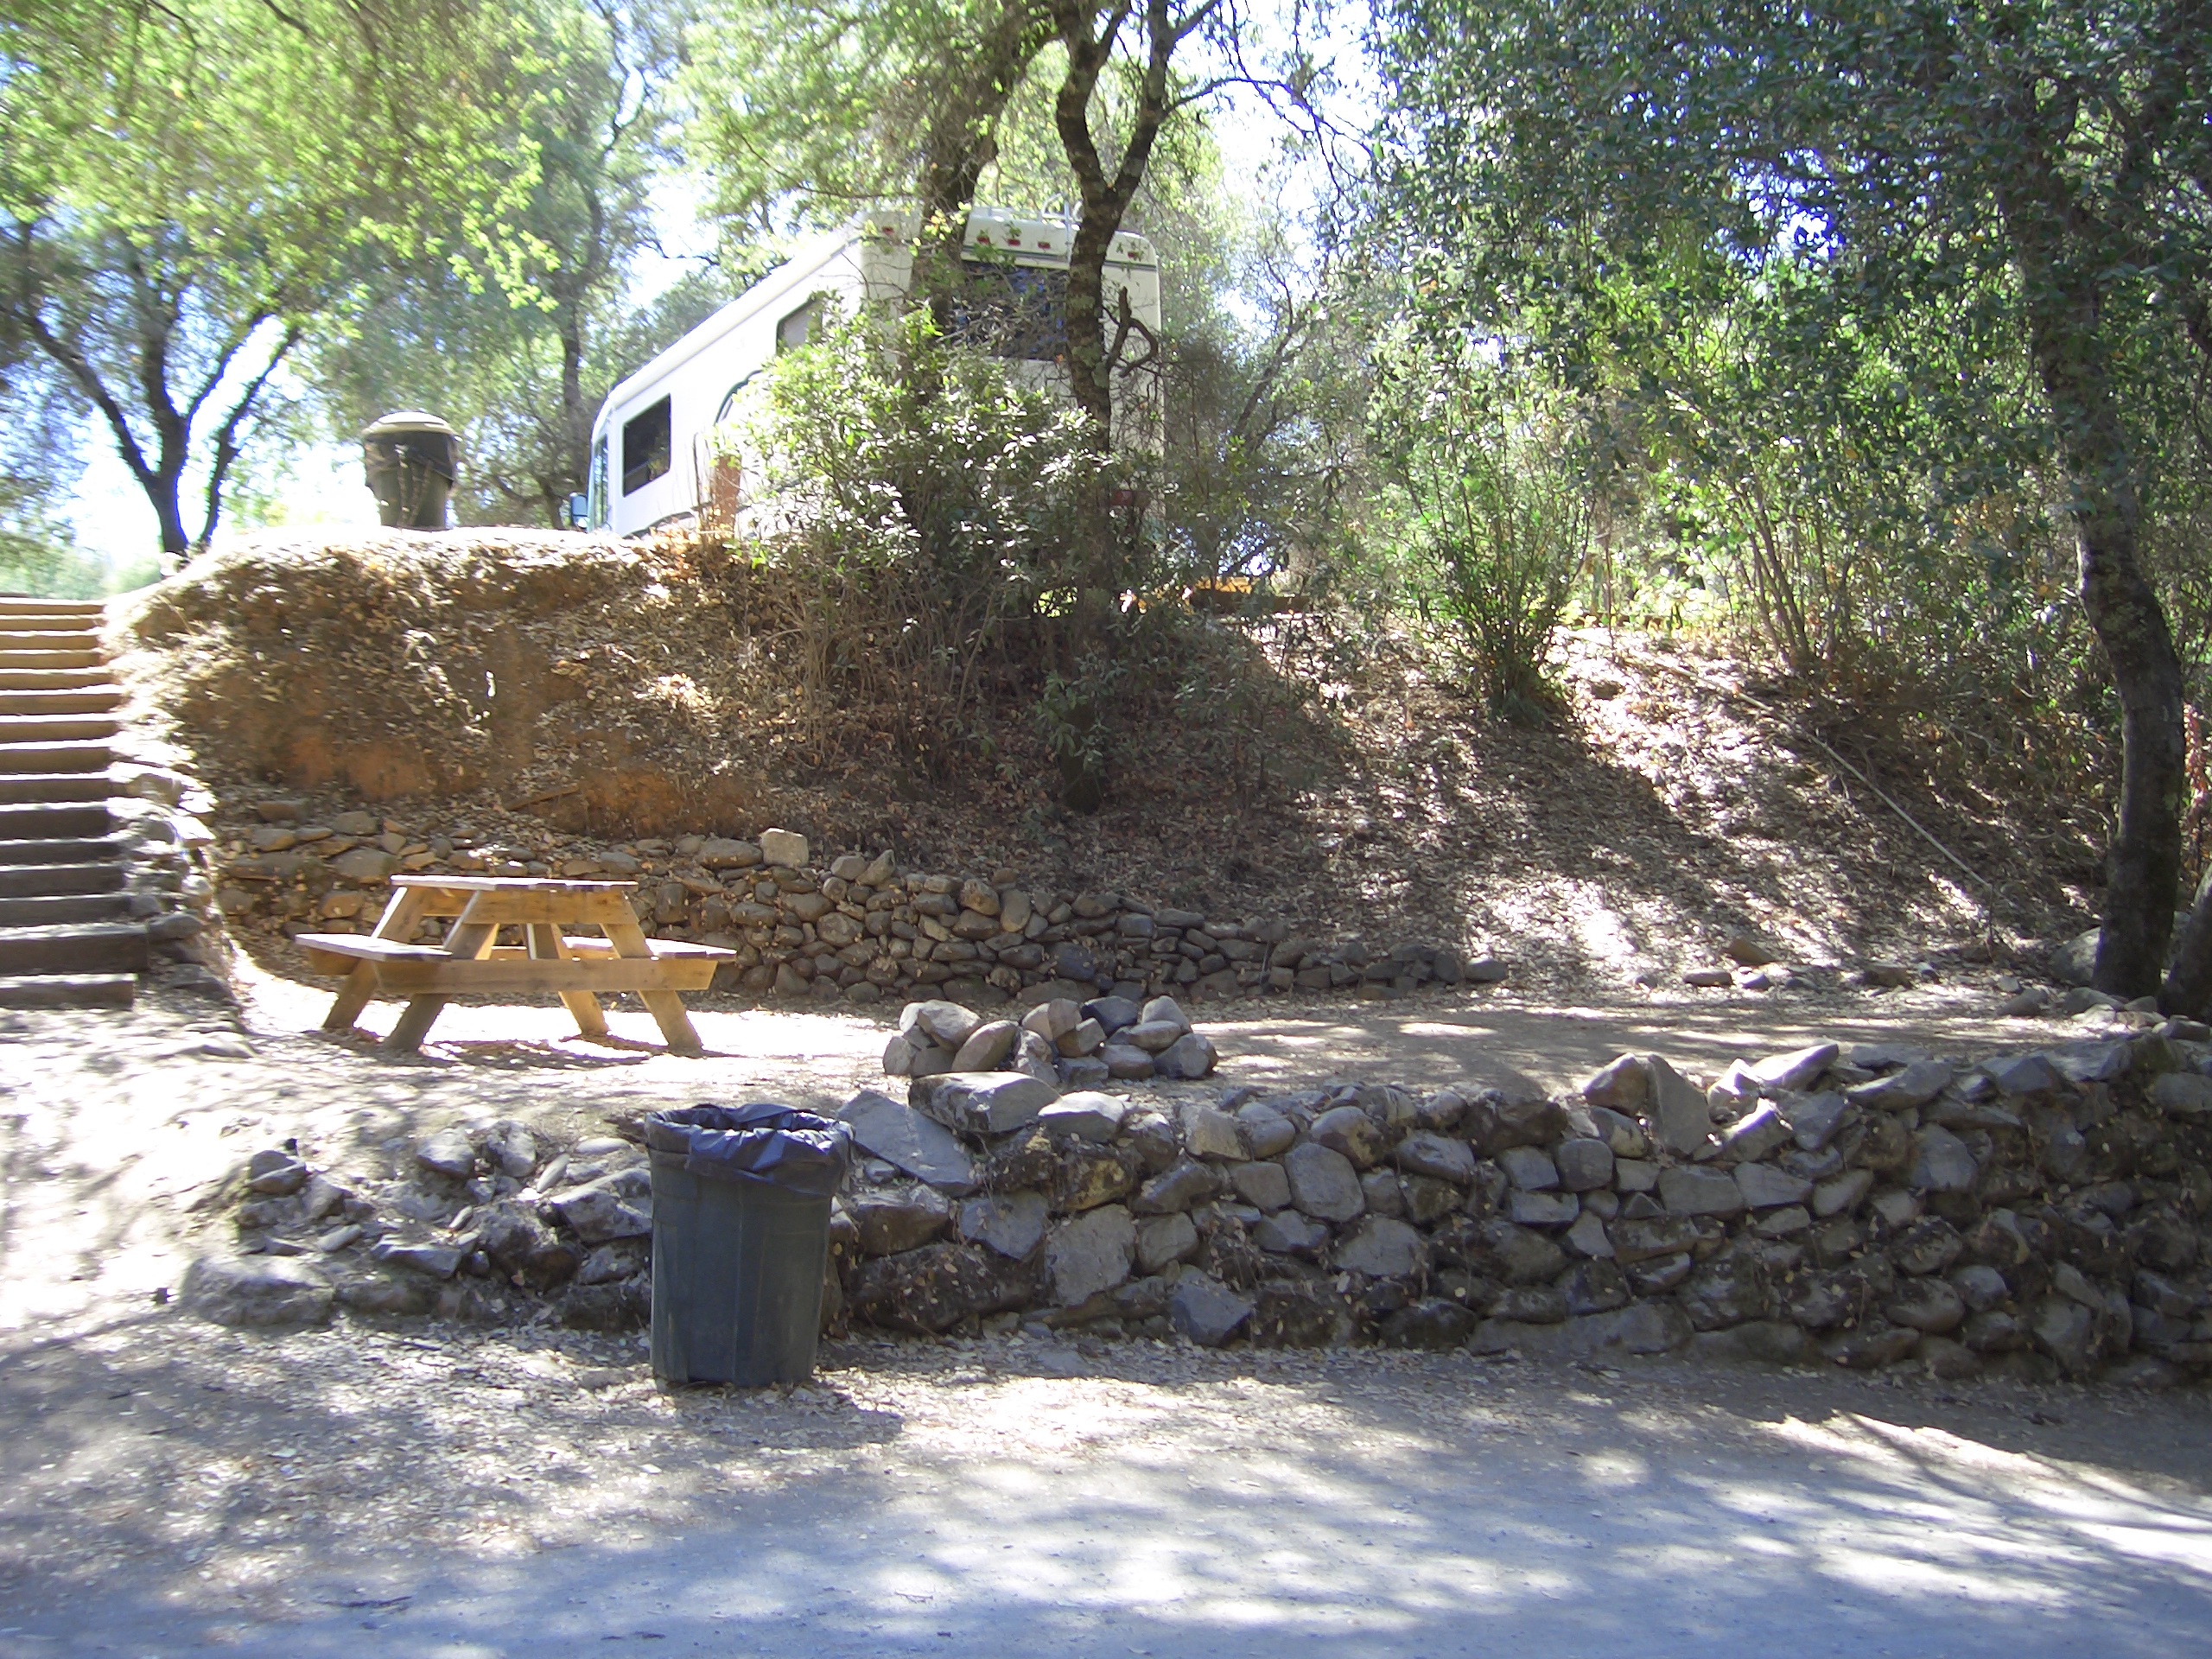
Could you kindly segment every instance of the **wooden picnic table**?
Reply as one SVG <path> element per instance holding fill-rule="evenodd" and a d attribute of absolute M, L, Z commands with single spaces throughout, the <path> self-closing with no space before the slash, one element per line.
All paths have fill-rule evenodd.
<path fill-rule="evenodd" d="M 672 1051 L 696 1054 L 702 1047 L 678 993 L 708 988 L 719 963 L 735 959 L 732 950 L 645 937 L 626 896 L 638 884 L 629 881 L 404 874 L 392 878 L 394 892 L 372 934 L 302 934 L 296 938 L 316 971 L 345 976 L 323 1025 L 328 1030 L 347 1030 L 377 994 L 407 998 L 407 1007 L 384 1044 L 393 1050 L 416 1051 L 449 1000 L 457 995 L 557 994 L 586 1037 L 604 1037 L 608 1030 L 598 995 L 626 991 L 639 995 Z M 412 942 L 423 918 L 454 918 L 442 945 Z M 508 925 L 523 929 L 523 946 L 499 946 L 499 931 Z M 571 926 L 596 927 L 601 938 L 569 936 Z"/>

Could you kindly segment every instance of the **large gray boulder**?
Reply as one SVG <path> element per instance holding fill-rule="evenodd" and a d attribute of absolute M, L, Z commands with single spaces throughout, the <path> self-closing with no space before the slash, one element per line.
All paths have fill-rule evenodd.
<path fill-rule="evenodd" d="M 918 1112 L 952 1130 L 977 1136 L 1003 1135 L 1035 1122 L 1042 1109 L 1058 1098 L 1058 1090 L 1037 1078 L 1016 1072 L 953 1072 L 913 1081 L 910 1088 L 910 1103 Z"/>
<path fill-rule="evenodd" d="M 1294 1148 L 1282 1160 L 1294 1205 L 1303 1213 L 1325 1221 L 1347 1221 L 1363 1212 L 1365 1198 L 1352 1163 L 1337 1150 L 1310 1141 Z"/>
<path fill-rule="evenodd" d="M 1054 1230 L 1046 1245 L 1045 1263 L 1053 1301 L 1062 1306 L 1075 1306 L 1128 1279 L 1136 1246 L 1136 1224 L 1127 1208 L 1116 1203 L 1091 1209 Z"/>
<path fill-rule="evenodd" d="M 861 1148 L 951 1197 L 961 1197 L 975 1190 L 976 1180 L 973 1161 L 953 1134 L 943 1125 L 876 1090 L 861 1090 L 847 1102 L 837 1112 Z"/>
<path fill-rule="evenodd" d="M 317 1268 L 299 1258 L 266 1255 L 238 1256 L 224 1255 L 200 1256 L 188 1265 L 180 1287 L 180 1305 L 188 1312 L 219 1324 L 242 1328 L 271 1328 L 323 1325 L 329 1320 L 335 1290 L 330 1280 Z"/>

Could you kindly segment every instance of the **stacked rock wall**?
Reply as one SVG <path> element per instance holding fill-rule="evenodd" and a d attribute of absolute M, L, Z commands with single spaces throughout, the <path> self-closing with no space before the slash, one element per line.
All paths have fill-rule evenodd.
<path fill-rule="evenodd" d="M 1910 1361 L 1954 1376 L 1986 1369 L 2079 1377 L 2124 1361 L 2148 1378 L 2212 1370 L 2212 1048 L 2161 1033 L 1974 1065 L 1828 1045 L 1736 1067 L 1706 1090 L 1656 1056 L 1624 1056 L 1559 1099 L 1362 1084 L 1268 1096 L 1248 1089 L 1173 1104 L 1082 1092 L 984 1119 L 963 1104 L 961 1074 L 917 1081 L 910 1105 L 864 1095 L 846 1109 L 868 1159 L 838 1222 L 839 1284 L 856 1319 L 932 1332 L 995 1320 L 1294 1345 L 1353 1341 L 1580 1353 L 1667 1351 L 1696 1344 L 1768 1359 L 1870 1367 Z"/>
<path fill-rule="evenodd" d="M 923 994 L 978 1006 L 1111 990 L 1135 1000 L 1167 991 L 1200 998 L 1361 988 L 1401 995 L 1428 983 L 1489 982 L 1505 976 L 1503 964 L 1420 943 L 1371 950 L 1363 943 L 1300 935 L 1285 918 L 1209 917 L 1111 892 L 1066 893 L 1029 886 L 1007 869 L 968 878 L 901 870 L 891 854 L 842 855 L 817 866 L 804 836 L 772 830 L 754 841 L 694 836 L 622 849 L 579 842 L 525 847 L 486 842 L 357 811 L 333 814 L 327 824 L 300 821 L 300 803 L 264 803 L 278 817 L 227 836 L 220 847 L 219 903 L 234 926 L 278 925 L 289 932 L 370 930 L 383 906 L 391 875 L 404 872 L 639 879 L 634 906 L 648 933 L 716 944 L 739 953 L 717 989 L 862 1003 Z"/>
<path fill-rule="evenodd" d="M 1624 1056 L 1561 1097 L 1352 1084 L 1282 1094 L 1192 1086 L 1066 1092 L 1022 1071 L 944 1072 L 911 1080 L 904 1100 L 866 1090 L 842 1109 L 861 1154 L 833 1221 L 826 1319 L 926 1334 L 1026 1326 L 1289 1346 L 1363 1342 L 1588 1357 L 1705 1349 L 1774 1361 L 2083 1378 L 2117 1366 L 2135 1381 L 2171 1382 L 2212 1374 L 2212 1046 L 2176 1029 L 1972 1064 L 1828 1045 L 1736 1067 L 1702 1089 L 1658 1056 Z M 349 1184 L 272 1151 L 241 1173 L 237 1219 L 245 1248 L 288 1257 L 275 1291 L 296 1302 L 302 1277 L 325 1284 L 321 1306 L 625 1325 L 646 1310 L 651 1183 L 637 1150 L 613 1139 L 558 1150 L 503 1123 L 432 1136 L 383 1182 Z"/>

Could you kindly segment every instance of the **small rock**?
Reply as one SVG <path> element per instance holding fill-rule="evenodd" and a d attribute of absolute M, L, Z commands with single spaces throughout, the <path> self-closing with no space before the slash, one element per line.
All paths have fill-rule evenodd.
<path fill-rule="evenodd" d="M 1894 1074 L 1854 1085 L 1845 1092 L 1851 1103 L 1872 1109 L 1896 1111 L 1925 1105 L 1951 1083 L 1955 1071 L 1948 1063 L 1932 1059 L 1916 1060 Z"/>
<path fill-rule="evenodd" d="M 804 868 L 809 861 L 810 849 L 808 840 L 804 835 L 779 829 L 771 829 L 762 832 L 759 843 L 763 860 L 768 867 L 797 869 Z"/>
<path fill-rule="evenodd" d="M 1666 1209 L 1671 1215 L 1683 1217 L 1712 1215 L 1724 1217 L 1742 1213 L 1745 1205 L 1742 1192 L 1733 1178 L 1721 1170 L 1699 1167 L 1674 1167 L 1661 1171 L 1658 1192 Z"/>
<path fill-rule="evenodd" d="M 1242 1161 L 1245 1156 L 1245 1147 L 1236 1120 L 1227 1113 L 1208 1106 L 1193 1103 L 1185 1107 L 1181 1117 L 1185 1145 L 1192 1156 Z"/>
<path fill-rule="evenodd" d="M 720 837 L 709 837 L 702 842 L 694 856 L 703 868 L 712 870 L 753 868 L 762 863 L 764 855 L 760 846 L 745 841 Z"/>
<path fill-rule="evenodd" d="M 1205 1273 L 1185 1272 L 1170 1295 L 1168 1318 L 1177 1332 L 1200 1346 L 1218 1347 L 1229 1341 L 1253 1313 L 1255 1303 Z"/>
<path fill-rule="evenodd" d="M 1215 1195 L 1220 1190 L 1221 1178 L 1211 1166 L 1186 1158 L 1144 1184 L 1132 1207 L 1137 1214 L 1167 1214 L 1188 1210 L 1191 1206 Z"/>
<path fill-rule="evenodd" d="M 452 1179 L 465 1179 L 474 1173 L 476 1154 L 467 1134 L 459 1128 L 448 1128 L 436 1133 L 420 1144 L 415 1153 L 415 1161 L 426 1171 Z"/>
<path fill-rule="evenodd" d="M 1217 1055 L 1212 1042 L 1202 1033 L 1190 1031 L 1154 1058 L 1157 1075 L 1171 1079 L 1191 1081 L 1201 1079 L 1211 1074 L 1217 1063 Z"/>
<path fill-rule="evenodd" d="M 1099 1058 L 1112 1079 L 1119 1081 L 1146 1081 L 1152 1077 L 1155 1069 L 1153 1056 L 1143 1049 L 1110 1040 L 1100 1051 Z"/>
<path fill-rule="evenodd" d="M 1348 1159 L 1333 1148 L 1310 1141 L 1294 1148 L 1282 1161 L 1295 1206 L 1305 1214 L 1327 1221 L 1345 1222 L 1363 1212 L 1364 1199 L 1355 1168 Z"/>
<path fill-rule="evenodd" d="M 1231 1188 L 1243 1202 L 1267 1212 L 1284 1208 L 1291 1203 L 1291 1190 L 1287 1174 L 1281 1165 L 1271 1161 L 1251 1161 L 1231 1165 L 1227 1173 Z"/>
<path fill-rule="evenodd" d="M 1362 1108 L 1348 1104 L 1325 1111 L 1314 1119 L 1308 1130 L 1309 1142 L 1342 1155 L 1357 1169 L 1370 1168 L 1379 1160 L 1384 1148 L 1382 1131 Z"/>
<path fill-rule="evenodd" d="M 1852 1108 L 1842 1094 L 1830 1091 L 1814 1095 L 1794 1104 L 1789 1118 L 1796 1146 L 1809 1153 L 1819 1153 L 1827 1145 Z"/>
<path fill-rule="evenodd" d="M 1700 968 L 1688 970 L 1682 974 L 1682 982 L 1688 987 L 1696 988 L 1719 988 L 1732 987 L 1734 982 L 1734 975 L 1730 969 L 1720 968 Z"/>
<path fill-rule="evenodd" d="M 1473 1180 L 1476 1161 L 1468 1143 L 1424 1129 L 1409 1135 L 1396 1148 L 1395 1161 L 1399 1169 L 1408 1174 L 1425 1175 L 1465 1187 Z M 1611 1179 L 1611 1157 L 1607 1160 L 1607 1179 Z"/>
<path fill-rule="evenodd" d="M 569 1190 L 548 1201 L 548 1206 L 585 1244 L 595 1244 L 622 1237 L 650 1236 L 652 1229 L 650 1210 L 632 1205 L 622 1195 L 632 1189 L 620 1174 L 613 1174 Z"/>
<path fill-rule="evenodd" d="M 280 1150 L 269 1150 L 255 1154 L 246 1166 L 246 1187 L 251 1193 L 265 1196 L 288 1196 L 302 1190 L 308 1183 L 310 1173 L 305 1164 L 291 1154 Z"/>
<path fill-rule="evenodd" d="M 1652 1084 L 1654 1129 L 1661 1145 L 1680 1155 L 1688 1155 L 1704 1144 L 1712 1128 L 1710 1109 L 1705 1095 L 1685 1079 L 1661 1056 L 1646 1057 Z"/>
<path fill-rule="evenodd" d="M 1425 1245 L 1421 1235 L 1407 1223 L 1389 1217 L 1370 1216 L 1352 1230 L 1337 1247 L 1334 1261 L 1339 1270 L 1357 1272 L 1381 1278 L 1409 1277 L 1419 1270 L 1425 1258 Z"/>
<path fill-rule="evenodd" d="M 979 1024 L 956 1052 L 950 1070 L 955 1072 L 980 1072 L 995 1070 L 1012 1052 L 1021 1032 L 1014 1021 L 1001 1020 Z"/>
<path fill-rule="evenodd" d="M 1971 1151 L 1958 1136 L 1941 1126 L 1924 1128 L 1916 1137 L 1914 1160 L 1908 1185 L 1922 1192 L 1962 1192 L 1971 1190 L 1979 1173 L 1979 1166 Z"/>
<path fill-rule="evenodd" d="M 1788 1142 L 1792 1138 L 1793 1128 L 1771 1103 L 1761 1103 L 1724 1131 L 1720 1138 L 1724 1155 L 1736 1161 L 1749 1163 L 1765 1157 Z"/>
<path fill-rule="evenodd" d="M 1586 1258 L 1612 1259 L 1615 1250 L 1602 1219 L 1594 1211 L 1581 1213 L 1562 1236 L 1565 1247 L 1573 1254 Z"/>
<path fill-rule="evenodd" d="M 1042 1241 L 1049 1220 L 1046 1198 L 1033 1191 L 1007 1195 L 970 1199 L 961 1205 L 959 1234 L 967 1242 L 982 1243 L 1014 1261 L 1028 1260 Z"/>
<path fill-rule="evenodd" d="M 1808 1088 L 1840 1055 L 1839 1045 L 1825 1041 L 1787 1054 L 1764 1058 L 1748 1069 L 1764 1090 L 1776 1093 L 1799 1093 Z"/>
<path fill-rule="evenodd" d="M 378 1262 L 415 1271 L 433 1278 L 449 1279 L 456 1274 L 466 1252 L 456 1246 L 387 1236 L 371 1247 L 370 1255 Z"/>
<path fill-rule="evenodd" d="M 1586 1101 L 1592 1105 L 1631 1111 L 1647 1103 L 1651 1088 L 1650 1072 L 1644 1057 L 1624 1053 L 1584 1080 L 1580 1088 Z"/>
<path fill-rule="evenodd" d="M 1192 1031 L 1192 1022 L 1174 998 L 1164 995 L 1151 999 L 1141 1007 L 1139 1020 L 1140 1024 L 1165 1024 L 1173 1027 L 1179 1033 Z"/>
<path fill-rule="evenodd" d="M 1765 1164 L 1741 1164 L 1734 1170 L 1734 1180 L 1745 1206 L 1758 1211 L 1801 1205 L 1811 1195 L 1814 1184 Z M 1702 1213 L 1727 1213 L 1724 1211 L 1707 1211 Z"/>
<path fill-rule="evenodd" d="M 1259 1249 L 1273 1254 L 1313 1255 L 1322 1250 L 1331 1238 L 1328 1225 L 1291 1209 L 1267 1215 L 1250 1227 L 1249 1237 Z"/>
<path fill-rule="evenodd" d="M 1046 1245 L 1046 1266 L 1052 1299 L 1060 1306 L 1075 1306 L 1127 1280 L 1135 1252 L 1136 1224 L 1128 1210 L 1119 1205 L 1107 1205 L 1088 1211 L 1056 1228 Z"/>
<path fill-rule="evenodd" d="M 908 1004 L 900 1015 L 901 1032 L 919 1029 L 932 1043 L 957 1052 L 983 1021 L 977 1014 L 950 1001 L 935 1000 Z"/>
<path fill-rule="evenodd" d="M 1130 1108 L 1127 1100 L 1101 1092 L 1084 1090 L 1068 1093 L 1039 1110 L 1038 1124 L 1054 1135 L 1066 1135 L 1090 1144 L 1109 1144 L 1119 1132 Z"/>
<path fill-rule="evenodd" d="M 1173 1264 L 1187 1260 L 1198 1248 L 1200 1235 L 1187 1214 L 1179 1213 L 1153 1217 L 1138 1225 L 1135 1261 L 1138 1269 L 1147 1275 L 1159 1273 Z"/>

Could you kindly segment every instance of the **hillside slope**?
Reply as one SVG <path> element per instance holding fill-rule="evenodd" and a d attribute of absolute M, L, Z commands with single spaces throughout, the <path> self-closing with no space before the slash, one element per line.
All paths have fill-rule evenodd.
<path fill-rule="evenodd" d="M 268 797 L 300 797 L 311 817 L 366 806 L 411 838 L 453 832 L 531 846 L 549 861 L 690 834 L 749 836 L 774 825 L 805 832 L 823 855 L 893 848 L 909 868 L 991 873 L 1065 889 L 1110 888 L 1211 914 L 1271 913 L 1339 935 L 1410 938 L 1510 957 L 1524 982 L 1624 987 L 1666 980 L 1749 931 L 1796 965 L 1844 970 L 1872 959 L 2014 953 L 2082 925 L 2094 895 L 2097 822 L 2056 800 L 2007 747 L 1923 709 L 1834 702 L 1671 639 L 1588 632 L 1562 642 L 1566 715 L 1548 730 L 1487 722 L 1409 652 L 1371 642 L 1349 670 L 1306 634 L 1236 642 L 1265 679 L 1243 702 L 1204 696 L 1129 720 L 1117 737 L 1113 798 L 1094 817 L 1061 808 L 1048 759 L 1019 700 L 979 717 L 957 763 L 926 771 L 849 717 L 836 724 L 800 695 L 777 640 L 748 626 L 721 566 L 681 543 L 619 543 L 544 532 L 488 531 L 248 542 L 119 606 L 116 643 L 140 710 L 192 753 L 222 801 L 218 834 L 243 838 Z"/>

